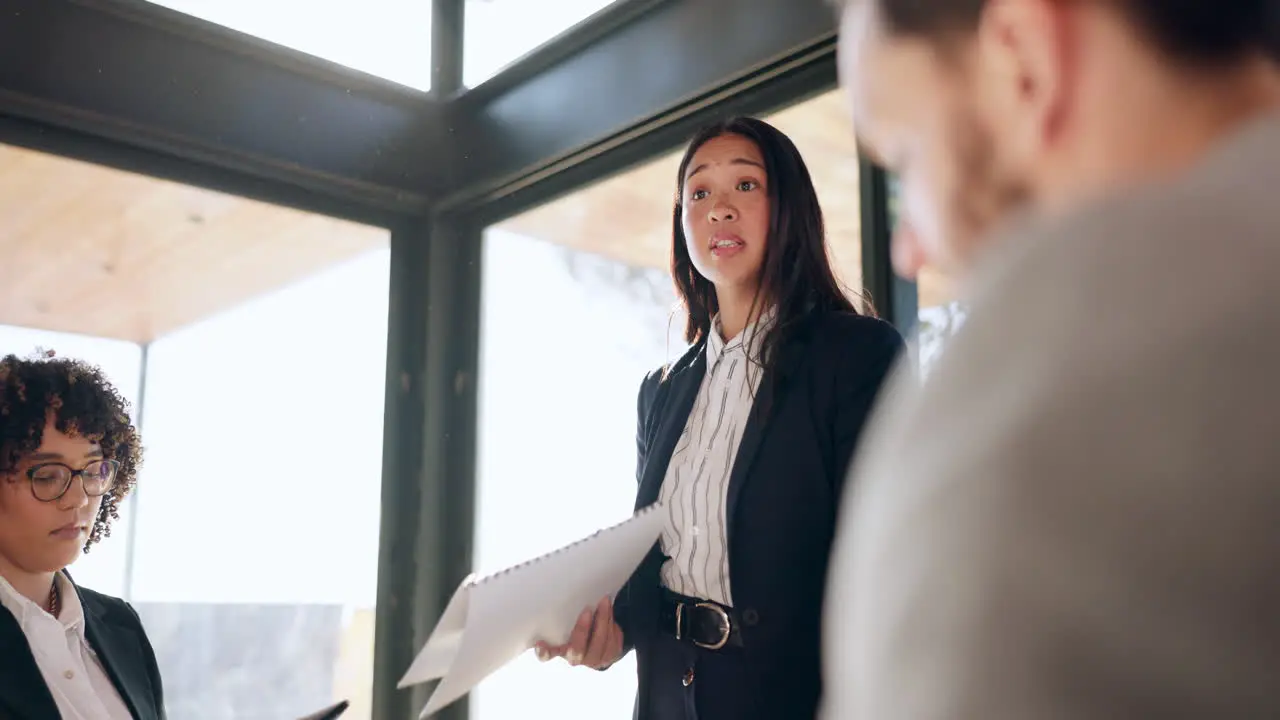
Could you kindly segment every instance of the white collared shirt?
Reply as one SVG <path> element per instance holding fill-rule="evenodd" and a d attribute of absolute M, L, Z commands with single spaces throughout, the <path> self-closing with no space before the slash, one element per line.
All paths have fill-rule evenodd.
<path fill-rule="evenodd" d="M 63 573 L 55 575 L 62 605 L 59 616 L 55 618 L 38 605 L 16 591 L 5 578 L 0 577 L 0 602 L 18 621 L 63 720 L 132 720 L 132 715 L 89 644 L 85 634 L 85 615 L 77 591 Z"/>
<path fill-rule="evenodd" d="M 758 354 L 760 336 L 772 319 L 772 311 L 727 343 L 723 338 L 718 317 L 714 319 L 706 347 L 707 368 L 687 422 L 673 452 L 661 489 L 660 500 L 669 513 L 661 539 L 662 552 L 670 558 L 661 569 L 662 584 L 676 593 L 732 606 L 727 543 L 727 504 L 730 475 L 762 375 Z M 749 359 L 746 344 L 750 345 L 757 360 Z"/>

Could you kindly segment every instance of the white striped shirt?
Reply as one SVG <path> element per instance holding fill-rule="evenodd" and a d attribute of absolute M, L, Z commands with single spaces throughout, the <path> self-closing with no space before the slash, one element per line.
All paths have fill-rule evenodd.
<path fill-rule="evenodd" d="M 729 479 L 762 373 L 760 363 L 749 360 L 743 339 L 757 350 L 759 337 L 772 315 L 725 343 L 716 317 L 706 347 L 707 369 L 685 427 L 674 450 L 662 486 L 660 498 L 669 515 L 661 539 L 662 552 L 670 558 L 661 569 L 662 584 L 676 593 L 732 606 L 729 572 L 726 510 Z"/>

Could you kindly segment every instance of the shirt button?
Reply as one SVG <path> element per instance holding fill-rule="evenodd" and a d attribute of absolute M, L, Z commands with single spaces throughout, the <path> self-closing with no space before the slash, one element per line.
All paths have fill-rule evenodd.
<path fill-rule="evenodd" d="M 686 671 L 683 676 L 682 683 L 684 687 L 688 687 L 692 685 L 694 681 L 695 676 L 694 669 L 690 667 Z"/>
<path fill-rule="evenodd" d="M 69 680 L 73 679 L 74 677 L 74 672 L 71 670 L 66 670 L 64 673 L 64 677 Z"/>
<path fill-rule="evenodd" d="M 695 536 L 699 535 L 700 531 L 699 527 L 695 526 L 691 528 L 691 534 Z"/>

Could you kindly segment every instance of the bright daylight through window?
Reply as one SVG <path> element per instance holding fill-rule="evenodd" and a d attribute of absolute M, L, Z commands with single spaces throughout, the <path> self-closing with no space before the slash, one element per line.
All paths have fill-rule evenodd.
<path fill-rule="evenodd" d="M 133 407 L 145 450 L 137 487 L 126 499 L 112 532 L 70 568 L 78 584 L 130 601 L 142 619 L 162 673 L 168 716 L 185 720 L 299 717 L 345 697 L 351 700 L 350 720 L 370 718 L 390 259 L 387 231 L 0 144 L 0 233 L 7 260 L 0 270 L 0 350 L 25 357 L 39 347 L 99 365 Z"/>

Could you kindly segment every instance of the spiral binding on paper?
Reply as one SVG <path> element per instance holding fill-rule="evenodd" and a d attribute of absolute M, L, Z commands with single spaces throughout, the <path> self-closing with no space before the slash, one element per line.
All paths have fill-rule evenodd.
<path fill-rule="evenodd" d="M 543 561 L 589 541 L 603 534 L 608 533 L 637 520 L 661 508 L 661 503 L 654 503 L 638 511 L 630 518 L 609 527 L 599 530 L 584 538 L 532 559 L 520 563 L 477 579 L 473 580 L 469 585 L 474 587 Z"/>

